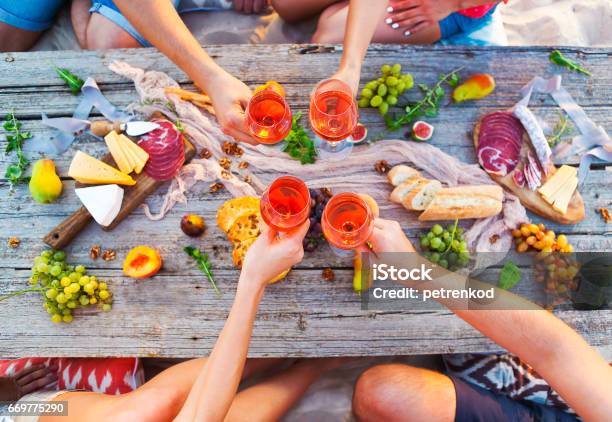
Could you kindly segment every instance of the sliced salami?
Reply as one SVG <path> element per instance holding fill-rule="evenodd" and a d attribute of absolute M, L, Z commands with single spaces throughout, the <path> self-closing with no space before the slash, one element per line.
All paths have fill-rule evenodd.
<path fill-rule="evenodd" d="M 184 149 L 183 136 L 173 123 L 167 120 L 158 119 L 154 121 L 161 127 L 142 136 L 137 144 L 149 154 L 149 159 L 144 169 L 145 173 L 150 177 L 156 180 L 167 180 L 173 178 L 184 163 Z"/>
<path fill-rule="evenodd" d="M 494 112 L 483 117 L 480 124 L 477 154 L 480 165 L 489 173 L 495 175 L 504 176 L 514 170 L 516 166 L 519 162 L 522 143 L 522 138 L 524 130 L 519 120 L 509 112 Z"/>
<path fill-rule="evenodd" d="M 520 170 L 516 169 L 513 174 L 513 180 L 516 185 L 521 188 L 525 186 L 525 176 L 522 170 Z"/>

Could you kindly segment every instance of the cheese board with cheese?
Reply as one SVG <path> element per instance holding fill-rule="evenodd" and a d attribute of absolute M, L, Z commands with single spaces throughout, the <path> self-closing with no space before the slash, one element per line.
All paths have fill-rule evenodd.
<path fill-rule="evenodd" d="M 171 179 L 181 167 L 195 156 L 196 149 L 170 121 L 158 118 L 151 120 L 159 124 L 159 128 L 142 136 L 138 141 L 113 131 L 104 137 L 110 151 L 99 160 L 81 151 L 77 151 L 71 163 L 68 175 L 77 181 L 75 192 L 83 205 L 44 237 L 44 242 L 57 250 L 64 248 L 94 219 L 106 231 L 112 230 L 158 188 L 167 180 Z"/>
<path fill-rule="evenodd" d="M 504 188 L 518 197 L 522 204 L 531 211 L 545 218 L 561 224 L 574 224 L 584 219 L 585 209 L 583 200 L 577 188 L 578 182 L 575 168 L 566 165 L 557 170 L 551 159 L 552 154 L 542 131 L 534 117 L 526 107 L 518 107 L 513 111 L 501 111 L 490 113 L 480 118 L 474 128 L 473 139 L 479 163 L 492 179 Z"/>

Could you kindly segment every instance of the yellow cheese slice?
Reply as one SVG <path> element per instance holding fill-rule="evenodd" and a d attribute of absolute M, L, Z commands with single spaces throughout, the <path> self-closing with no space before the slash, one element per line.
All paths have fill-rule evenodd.
<path fill-rule="evenodd" d="M 557 211 L 562 214 L 566 213 L 570 201 L 577 187 L 578 183 L 578 177 L 573 177 L 566 185 L 562 187 L 561 192 L 557 195 L 555 200 L 553 204 L 553 209 Z"/>
<path fill-rule="evenodd" d="M 126 144 L 130 149 L 139 159 L 143 167 L 149 158 L 149 154 L 145 150 L 141 148 L 134 142 L 133 143 L 131 139 L 124 135 L 119 135 L 124 144 Z"/>
<path fill-rule="evenodd" d="M 561 189 L 571 178 L 576 176 L 577 172 L 576 168 L 566 165 L 562 165 L 555 173 L 543 186 L 538 189 L 538 191 L 547 202 L 552 204 L 555 199 L 557 194 L 561 192 Z"/>
<path fill-rule="evenodd" d="M 119 144 L 117 140 L 117 136 L 116 132 L 112 131 L 104 138 L 107 145 L 112 156 L 120 171 L 124 173 L 128 174 L 132 171 L 133 167 L 131 167 L 129 161 L 125 155 Z"/>
<path fill-rule="evenodd" d="M 110 184 L 133 185 L 136 183 L 130 176 L 121 172 L 109 165 L 81 151 L 78 150 L 71 163 L 68 173 L 68 175 L 79 182 L 89 184 Z"/>
<path fill-rule="evenodd" d="M 132 142 L 126 137 L 122 136 L 117 136 L 116 138 L 117 142 L 124 153 L 130 164 L 131 167 L 138 175 L 142 169 L 139 158 L 135 155 L 129 147 L 128 142 Z"/>

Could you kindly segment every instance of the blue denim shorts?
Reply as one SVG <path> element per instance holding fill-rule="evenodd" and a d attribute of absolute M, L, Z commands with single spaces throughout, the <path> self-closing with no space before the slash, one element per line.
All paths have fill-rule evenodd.
<path fill-rule="evenodd" d="M 0 21 L 7 24 L 20 29 L 36 32 L 44 31 L 52 26 L 55 16 L 66 1 L 64 0 L 0 0 Z"/>
<path fill-rule="evenodd" d="M 497 8 L 497 5 L 492 8 L 483 16 L 479 18 L 472 18 L 456 12 L 451 14 L 439 22 L 441 33 L 441 39 L 448 38 L 459 33 L 465 33 L 474 31 L 486 25 L 491 22 L 491 16 Z"/>
<path fill-rule="evenodd" d="M 116 24 L 130 34 L 134 38 L 144 47 L 150 47 L 151 45 L 147 40 L 143 38 L 122 14 L 112 0 L 93 0 L 91 10 L 90 8 L 90 13 L 98 13 Z M 172 0 L 174 4 L 175 8 L 177 8 L 180 0 Z"/>

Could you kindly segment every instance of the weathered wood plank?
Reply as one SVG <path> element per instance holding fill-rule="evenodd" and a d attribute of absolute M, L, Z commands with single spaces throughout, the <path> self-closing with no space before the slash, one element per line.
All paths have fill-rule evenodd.
<path fill-rule="evenodd" d="M 48 355 L 61 356 L 146 355 L 182 357 L 202 356 L 210 351 L 232 302 L 238 271 L 231 267 L 229 243 L 215 226 L 215 211 L 229 196 L 225 193 L 210 195 L 205 183 L 190 192 L 187 205 L 179 205 L 161 222 L 149 222 L 139 209 L 114 232 L 106 233 L 93 224 L 67 248 L 71 262 L 85 264 L 97 274 L 110 277 L 116 301 L 112 313 L 104 314 L 91 311 L 68 326 L 52 324 L 35 296 L 16 298 L 0 305 L 0 356 Z M 377 355 L 495 350 L 499 348 L 447 311 L 362 311 L 359 300 L 351 291 L 351 259 L 339 258 L 323 247 L 306 257 L 284 282 L 269 288 L 259 313 L 251 349 L 251 356 L 298 356 Z M 440 73 L 465 64 L 465 73 L 488 72 L 495 74 L 499 86 L 493 95 L 480 101 L 445 107 L 433 122 L 437 128 L 431 143 L 466 162 L 476 162 L 469 132 L 480 114 L 511 106 L 517 99 L 519 89 L 534 76 L 563 72 L 565 85 L 589 115 L 607 130 L 612 131 L 612 75 L 609 71 L 611 49 L 562 49 L 571 56 L 577 55 L 595 74 L 589 79 L 552 66 L 548 61 L 548 48 L 411 47 L 373 45 L 368 53 L 362 80 L 372 79 L 383 63 L 401 62 L 418 82 L 432 83 Z M 70 68 L 76 74 L 95 77 L 106 95 L 120 107 L 137 100 L 132 83 L 109 71 L 107 65 L 116 58 L 140 67 L 164 71 L 189 88 L 192 84 L 174 65 L 153 49 L 95 52 L 44 52 L 0 55 L 0 117 L 13 108 L 34 134 L 52 134 L 39 124 L 40 111 L 56 116 L 71 115 L 79 99 L 71 95 L 48 67 L 48 61 Z M 64 182 L 65 192 L 59 202 L 44 207 L 33 203 L 24 184 L 10 195 L 5 180 L 0 179 L 0 294 L 14 291 L 26 284 L 32 259 L 45 248 L 40 239 L 79 205 L 70 180 Z M 341 55 L 337 47 L 314 54 L 299 54 L 303 46 L 281 45 L 277 46 L 212 46 L 207 49 L 221 65 L 253 87 L 270 78 L 285 84 L 293 110 L 307 111 L 309 93 L 316 82 L 332 74 Z M 587 219 L 574 227 L 546 224 L 559 233 L 568 233 L 577 250 L 612 251 L 612 234 L 594 209 L 612 204 L 609 172 L 594 170 L 583 192 L 587 206 Z M 151 280 L 137 281 L 125 279 L 120 272 L 123 256 L 139 242 L 158 247 L 165 259 L 164 271 Z M 610 346 L 612 310 L 592 312 L 563 311 L 559 315 L 583 334 L 592 345 Z M 224 293 L 218 298 L 180 248 L 189 243 L 210 252 L 217 279 Z M 188 239 L 179 229 L 180 216 L 191 211 L 204 216 L 210 228 L 202 239 Z M 399 220 L 407 233 L 413 238 L 427 225 L 416 220 L 416 215 L 395 206 L 382 204 L 382 216 Z M 54 159 L 63 177 L 76 148 L 100 157 L 105 150 L 103 143 L 82 136 L 70 151 Z M 537 114 L 553 125 L 559 112 L 549 98 L 539 98 L 531 103 Z M 116 261 L 90 260 L 87 253 L 94 243 L 117 251 Z M 373 135 L 384 128 L 375 110 L 365 110 L 361 116 Z M 336 281 L 332 283 L 321 280 L 321 267 L 335 267 Z M 356 177 L 378 177 L 369 166 L 356 169 Z M 9 249 L 5 242 L 10 235 L 22 238 L 19 249 Z M 165 191 L 162 187 L 148 202 L 157 210 Z M 0 155 L 0 177 L 11 159 Z M 14 324 L 16 314 L 28 324 Z"/>
<path fill-rule="evenodd" d="M 208 354 L 223 324 L 233 300 L 237 271 L 216 270 L 215 275 L 223 294 L 217 297 L 202 275 L 189 270 L 180 274 L 164 274 L 149 280 L 124 280 L 119 272 L 106 270 L 94 272 L 98 277 L 111 277 L 110 286 L 115 295 L 113 310 L 108 314 L 92 310 L 80 311 L 71 325 L 52 324 L 36 295 L 14 298 L 0 308 L 0 356 L 155 356 L 194 357 Z M 497 346 L 446 310 L 396 311 L 363 311 L 358 298 L 351 290 L 352 271 L 336 271 L 337 280 L 332 283 L 321 280 L 320 271 L 294 270 L 285 281 L 268 289 L 260 308 L 250 349 L 252 357 L 283 356 L 386 355 L 500 350 Z M 606 323 L 612 315 L 610 310 L 592 312 L 564 311 L 558 315 L 577 329 L 593 346 L 609 344 L 610 328 Z M 0 291 L 14 291 L 17 279 L 22 283 L 28 272 L 8 270 L 0 274 Z M 16 315 L 28 324 L 13 324 Z"/>

